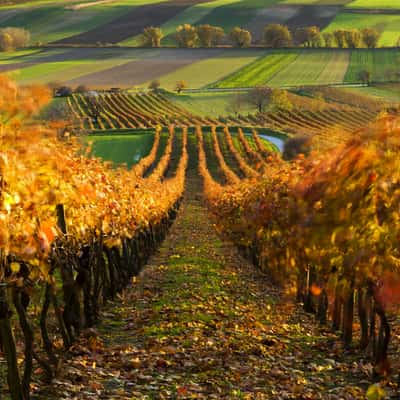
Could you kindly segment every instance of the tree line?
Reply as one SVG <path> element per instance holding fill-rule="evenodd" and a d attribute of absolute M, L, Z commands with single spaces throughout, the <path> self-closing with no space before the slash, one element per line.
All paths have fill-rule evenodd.
<path fill-rule="evenodd" d="M 291 31 L 286 25 L 278 24 L 267 24 L 264 29 L 262 43 L 264 46 L 272 48 L 303 47 L 317 48 L 321 47 L 356 48 L 376 48 L 382 33 L 375 28 L 353 29 L 338 29 L 331 32 L 321 32 L 318 26 L 301 27 Z M 252 35 L 250 31 L 239 27 L 235 27 L 227 34 L 222 27 L 205 24 L 196 26 L 189 24 L 184 24 L 177 27 L 176 31 L 173 37 L 179 47 L 191 48 L 196 47 L 215 47 L 229 42 L 236 47 L 248 47 L 254 43 Z M 160 47 L 164 35 L 160 27 L 151 26 L 144 29 L 141 38 L 141 45 L 151 47 Z"/>

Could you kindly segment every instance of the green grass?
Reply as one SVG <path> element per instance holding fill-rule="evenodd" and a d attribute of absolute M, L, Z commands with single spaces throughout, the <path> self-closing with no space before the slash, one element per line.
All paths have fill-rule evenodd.
<path fill-rule="evenodd" d="M 400 14 L 396 15 L 374 14 L 359 14 L 343 12 L 337 15 L 337 16 L 325 30 L 330 32 L 339 29 L 353 29 L 355 28 L 360 29 L 368 27 L 371 28 L 375 28 L 382 33 L 382 35 L 377 46 L 395 46 L 400 35 Z"/>
<path fill-rule="evenodd" d="M 322 50 L 316 50 L 314 51 L 304 51 L 295 59 L 279 70 L 267 83 L 272 87 L 289 86 L 316 85 L 316 84 L 337 83 L 339 77 L 343 78 L 345 68 L 347 68 L 346 59 L 332 51 Z M 332 83 L 327 80 L 332 78 Z"/>
<path fill-rule="evenodd" d="M 276 51 L 278 52 L 273 52 L 257 60 L 241 69 L 225 79 L 212 86 L 220 88 L 248 87 L 266 84 L 273 76 L 285 66 L 294 61 L 298 55 L 298 51 Z"/>
<path fill-rule="evenodd" d="M 266 52 L 262 50 L 249 51 L 247 50 L 234 49 L 236 50 L 225 50 L 222 54 L 216 53 L 216 56 L 205 60 L 199 61 L 182 68 L 180 68 L 166 75 L 160 77 L 161 87 L 168 89 L 174 89 L 176 82 L 183 79 L 188 84 L 188 88 L 202 88 L 225 77 L 234 71 L 238 70 L 258 58 L 258 57 Z"/>
<path fill-rule="evenodd" d="M 372 86 L 368 87 L 352 88 L 341 89 L 349 93 L 354 93 L 359 95 L 363 95 L 374 98 L 395 103 L 400 103 L 400 84 L 386 84 L 382 85 Z"/>
<path fill-rule="evenodd" d="M 391 9 L 400 9 L 400 4 L 398 1 L 394 0 L 356 0 L 352 2 L 346 7 L 351 8 L 375 8 L 382 9 L 386 8 Z"/>
<path fill-rule="evenodd" d="M 114 162 L 116 164 L 126 164 L 129 168 L 140 160 L 144 156 L 149 153 L 153 143 L 154 134 L 147 131 L 135 131 L 135 133 L 131 135 L 91 135 L 86 138 L 86 142 L 92 142 L 92 154 L 105 160 Z"/>
<path fill-rule="evenodd" d="M 384 81 L 388 79 L 387 75 L 398 70 L 398 66 L 400 62 L 400 52 L 397 50 L 385 50 L 381 51 L 365 50 L 361 50 L 357 51 L 353 51 L 351 57 L 349 68 L 345 76 L 345 82 L 351 83 L 360 81 L 359 77 L 360 71 L 366 70 L 370 72 L 373 81 Z"/>
<path fill-rule="evenodd" d="M 205 92 L 203 93 L 180 94 L 182 95 L 169 94 L 168 97 L 182 107 L 197 115 L 215 117 L 223 115 L 233 114 L 232 107 L 232 103 L 234 95 L 231 93 L 209 93 Z M 242 106 L 241 113 L 246 114 L 250 112 L 254 112 L 254 107 L 248 104 L 245 100 L 245 94 L 242 93 Z"/>

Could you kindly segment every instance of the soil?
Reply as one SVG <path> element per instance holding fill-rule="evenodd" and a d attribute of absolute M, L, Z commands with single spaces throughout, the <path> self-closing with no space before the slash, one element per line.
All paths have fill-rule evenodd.
<path fill-rule="evenodd" d="M 212 49 L 208 50 L 198 49 L 193 50 L 187 49 L 184 51 L 170 49 L 168 52 L 160 52 L 156 50 L 148 56 L 143 57 L 139 60 L 135 60 L 106 70 L 86 75 L 69 81 L 68 84 L 73 85 L 85 84 L 91 87 L 99 88 L 116 86 L 119 87 L 128 87 L 136 85 L 140 85 L 191 64 L 216 55 L 223 51 L 220 49 Z"/>

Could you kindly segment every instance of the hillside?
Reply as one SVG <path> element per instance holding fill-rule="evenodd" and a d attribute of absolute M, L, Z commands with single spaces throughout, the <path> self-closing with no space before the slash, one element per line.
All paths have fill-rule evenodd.
<path fill-rule="evenodd" d="M 138 45 L 138 36 L 146 26 L 160 26 L 165 34 L 164 44 L 172 44 L 172 35 L 178 26 L 185 23 L 198 25 L 206 23 L 222 27 L 228 33 L 235 25 L 250 29 L 256 43 L 260 42 L 264 25 L 272 23 L 286 24 L 292 30 L 301 27 L 314 25 L 327 32 L 339 28 L 377 28 L 382 34 L 379 42 L 379 46 L 395 46 L 400 35 L 400 5 L 396 7 L 396 1 L 357 0 L 353 1 L 322 0 L 240 0 L 171 0 L 167 1 L 149 0 L 109 0 L 80 2 L 75 0 L 69 1 L 45 1 L 18 2 L 15 6 L 7 4 L 0 7 L 0 26 L 10 26 L 27 28 L 32 34 L 33 43 L 41 44 L 50 43 L 87 45 L 106 44 Z"/>

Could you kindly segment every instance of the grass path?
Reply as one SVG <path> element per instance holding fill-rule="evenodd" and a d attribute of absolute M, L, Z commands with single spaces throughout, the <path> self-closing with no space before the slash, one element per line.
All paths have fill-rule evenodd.
<path fill-rule="evenodd" d="M 336 337 L 320 330 L 312 320 L 290 301 L 286 301 L 276 288 L 271 285 L 266 277 L 240 257 L 234 247 L 217 236 L 201 197 L 201 181 L 197 173 L 196 161 L 192 156 L 188 173 L 187 190 L 180 211 L 168 237 L 144 271 L 116 301 L 108 304 L 103 311 L 102 322 L 96 329 L 88 331 L 67 355 L 60 376 L 39 398 L 76 399 L 336 399 L 361 399 L 361 389 L 354 387 L 351 382 L 366 382 L 361 370 L 353 366 L 351 356 L 341 357 L 342 350 Z M 190 154 L 194 153 L 195 141 L 190 141 Z"/>

